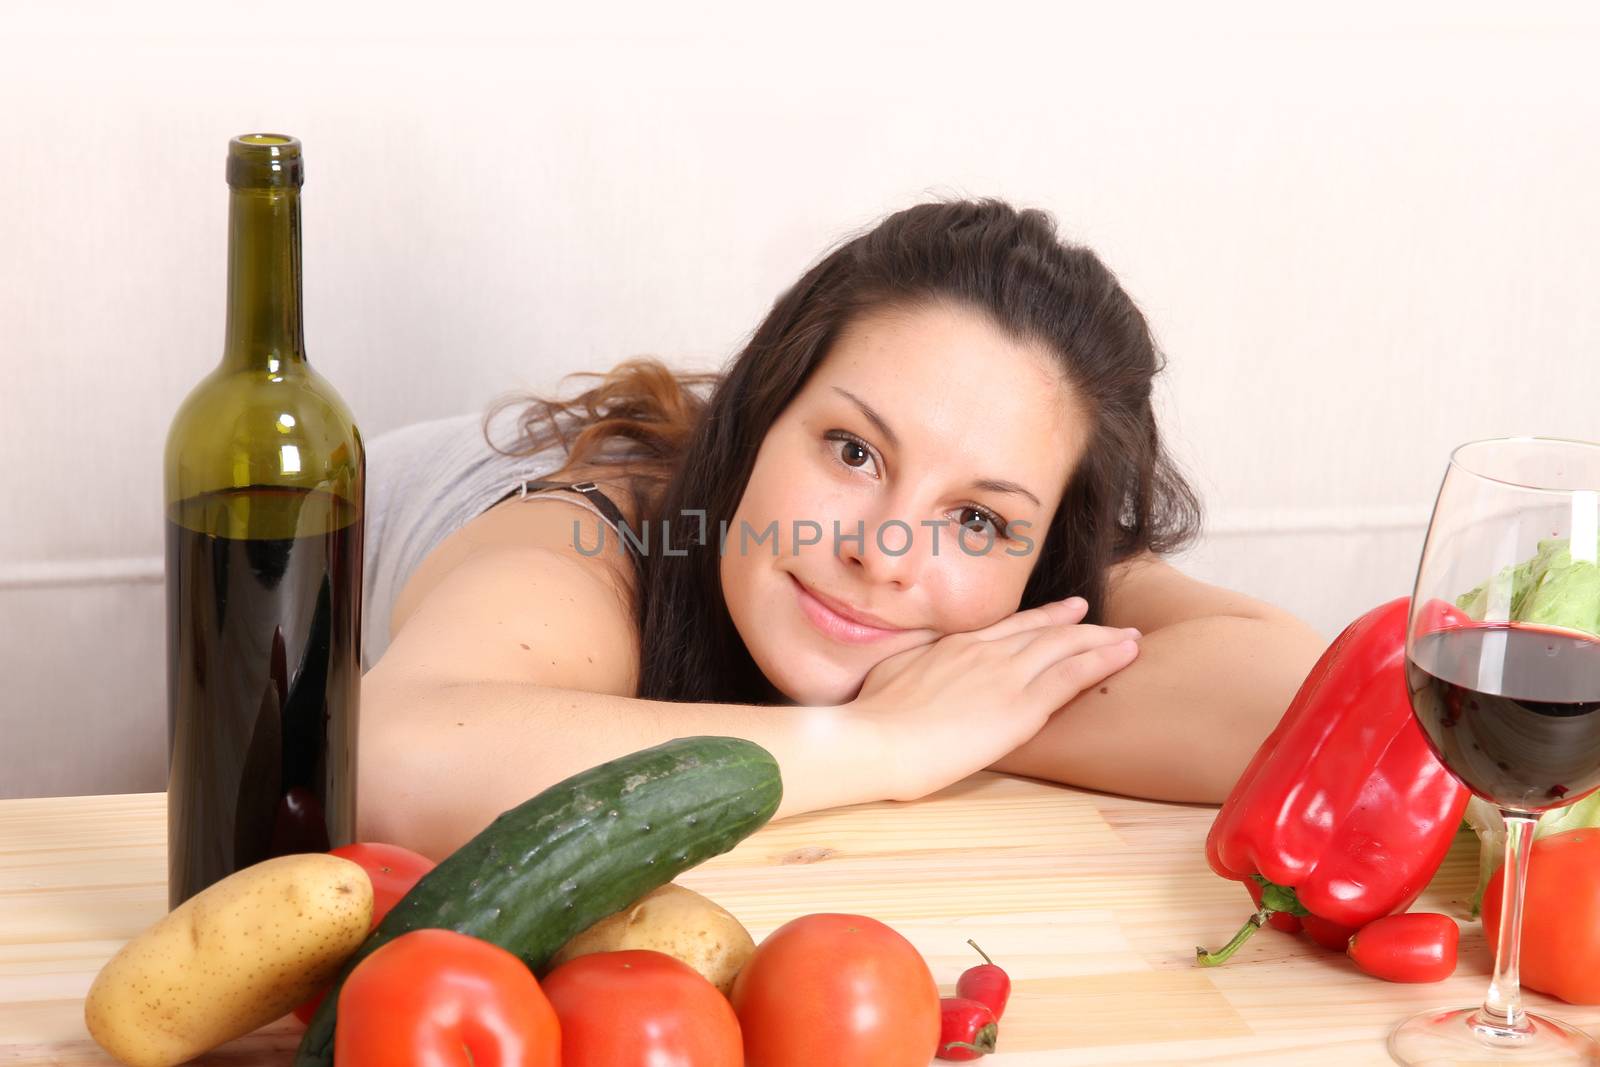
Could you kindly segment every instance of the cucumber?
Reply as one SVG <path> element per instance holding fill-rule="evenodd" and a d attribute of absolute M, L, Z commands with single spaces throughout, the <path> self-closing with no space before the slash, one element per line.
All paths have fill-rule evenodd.
<path fill-rule="evenodd" d="M 298 1046 L 294 1067 L 332 1067 L 338 992 L 354 967 L 383 944 L 417 928 L 446 928 L 474 936 L 513 951 L 538 974 L 558 949 L 578 933 L 709 858 L 728 851 L 772 818 L 782 794 L 778 764 L 763 747 L 735 737 L 681 738 L 616 759 L 573 776 L 504 813 L 428 873 L 401 899 L 340 971 Z"/>

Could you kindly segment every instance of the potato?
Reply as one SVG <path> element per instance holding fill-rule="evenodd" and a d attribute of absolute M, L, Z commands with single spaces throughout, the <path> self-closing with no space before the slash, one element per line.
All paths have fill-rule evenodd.
<path fill-rule="evenodd" d="M 704 896 L 671 882 L 649 893 L 631 907 L 603 919 L 571 939 L 551 959 L 551 969 L 571 959 L 592 953 L 634 949 L 655 950 L 679 959 L 704 976 L 727 996 L 737 975 L 756 948 L 752 936 L 734 916 Z"/>
<path fill-rule="evenodd" d="M 98 973 L 85 1002 L 85 1023 L 98 1045 L 129 1067 L 171 1067 L 280 1018 L 334 977 L 340 965 L 365 941 L 371 921 L 374 894 L 369 876 L 356 862 L 326 854 L 298 854 L 269 859 L 236 872 L 196 894 L 125 945 Z"/>

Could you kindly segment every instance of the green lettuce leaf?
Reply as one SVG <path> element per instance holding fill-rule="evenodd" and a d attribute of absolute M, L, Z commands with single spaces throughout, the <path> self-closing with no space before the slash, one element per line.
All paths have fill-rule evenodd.
<path fill-rule="evenodd" d="M 1509 587 L 1509 617 L 1511 621 L 1566 627 L 1600 636 L 1600 567 L 1593 559 L 1574 561 L 1567 538 L 1553 538 L 1540 541 L 1535 555 L 1523 563 L 1506 567 L 1495 577 L 1456 599 L 1456 606 L 1475 620 L 1484 620 L 1490 603 L 1503 600 Z"/>

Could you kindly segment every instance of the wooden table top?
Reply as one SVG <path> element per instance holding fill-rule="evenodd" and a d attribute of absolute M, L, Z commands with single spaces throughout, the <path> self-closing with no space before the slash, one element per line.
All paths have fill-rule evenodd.
<path fill-rule="evenodd" d="M 799 914 L 827 911 L 862 913 L 892 924 L 922 951 L 945 993 L 976 956 L 964 942 L 972 937 L 1014 976 L 1014 994 L 1002 1024 L 994 1067 L 1124 1064 L 1356 1065 L 1389 1063 L 1383 1040 L 1393 1024 L 1417 1010 L 1479 1003 L 1493 965 L 1479 923 L 1463 921 L 1476 870 L 1476 841 L 1464 830 L 1416 910 L 1443 911 L 1463 920 L 1460 967 L 1443 984 L 1399 985 L 1361 975 L 1343 956 L 1265 928 L 1225 966 L 1201 969 L 1192 961 L 1195 944 L 1222 945 L 1251 912 L 1246 891 L 1207 868 L 1202 845 L 1216 808 L 1131 800 L 986 772 L 915 804 L 878 803 L 785 819 L 678 879 L 733 911 L 758 939 Z M 166 900 L 164 793 L 0 801 L 0 1065 L 113 1064 L 86 1035 L 81 1003 L 97 970 L 124 942 L 163 915 Z M 236 1067 L 289 1064 L 300 1028 L 290 1016 L 195 1062 Z M 1600 1007 L 1576 1007 L 1530 992 L 1526 1005 L 1591 1030 L 1600 1024 Z"/>

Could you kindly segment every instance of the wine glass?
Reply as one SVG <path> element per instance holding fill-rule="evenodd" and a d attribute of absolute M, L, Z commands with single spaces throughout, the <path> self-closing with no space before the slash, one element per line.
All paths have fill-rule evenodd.
<path fill-rule="evenodd" d="M 1406 640 L 1406 673 L 1412 709 L 1440 760 L 1472 793 L 1498 806 L 1506 825 L 1506 864 L 1494 975 L 1482 1006 L 1421 1013 L 1401 1023 L 1389 1036 L 1389 1052 L 1400 1064 L 1600 1064 L 1600 1044 L 1580 1029 L 1522 1008 L 1518 978 L 1523 902 L 1533 828 L 1541 812 L 1572 803 L 1600 786 L 1600 638 L 1593 632 L 1600 609 L 1600 585 L 1593 571 L 1600 553 L 1600 444 L 1546 437 L 1510 437 L 1469 442 L 1454 448 L 1434 507 L 1411 601 Z"/>

